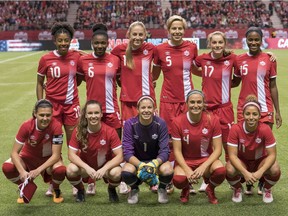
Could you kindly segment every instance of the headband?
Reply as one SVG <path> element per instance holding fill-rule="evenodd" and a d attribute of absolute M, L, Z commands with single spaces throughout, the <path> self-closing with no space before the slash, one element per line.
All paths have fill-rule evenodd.
<path fill-rule="evenodd" d="M 248 103 L 244 104 L 243 109 L 244 111 L 246 107 L 251 105 L 252 106 L 256 106 L 254 107 L 258 108 L 259 112 L 261 112 L 261 110 L 259 104 L 258 104 L 255 102 L 246 102 Z"/>
<path fill-rule="evenodd" d="M 205 98 L 203 92 L 199 90 L 195 89 L 194 90 L 190 90 L 187 95 L 186 98 L 186 104 L 187 102 L 189 97 L 194 94 L 200 94 L 203 98 L 204 99 Z"/>
<path fill-rule="evenodd" d="M 144 96 L 141 96 L 137 102 L 137 107 L 138 107 L 141 101 L 145 99 L 149 99 L 151 102 L 152 100 L 152 102 L 155 107 L 155 102 L 153 98 L 151 96 L 147 95 L 142 95 Z"/>
<path fill-rule="evenodd" d="M 245 36 L 247 39 L 247 36 L 250 34 L 248 33 L 255 32 L 259 34 L 261 38 L 263 38 L 263 34 L 260 28 L 256 27 L 252 26 L 254 27 L 247 28 L 249 29 L 246 31 Z"/>

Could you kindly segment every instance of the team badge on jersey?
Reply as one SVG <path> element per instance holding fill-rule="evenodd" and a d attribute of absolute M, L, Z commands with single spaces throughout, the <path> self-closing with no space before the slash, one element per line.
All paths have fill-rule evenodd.
<path fill-rule="evenodd" d="M 75 63 L 72 59 L 70 62 L 71 67 L 72 66 L 76 65 L 75 64 Z"/>
<path fill-rule="evenodd" d="M 187 49 L 185 52 L 184 50 L 184 55 L 187 56 L 191 55 L 190 54 L 190 53 Z"/>
<path fill-rule="evenodd" d="M 152 139 L 156 140 L 158 137 L 158 135 L 157 134 L 153 134 L 152 137 Z"/>
<path fill-rule="evenodd" d="M 143 52 L 144 55 L 148 55 L 148 50 L 145 49 Z"/>
<path fill-rule="evenodd" d="M 114 67 L 112 66 L 114 65 L 110 62 L 106 65 L 110 68 Z"/>
<path fill-rule="evenodd" d="M 263 61 L 261 61 L 260 64 L 261 66 L 265 66 L 267 64 Z"/>
<path fill-rule="evenodd" d="M 203 128 L 202 130 L 202 134 L 207 134 L 208 133 L 208 129 L 207 128 Z"/>
<path fill-rule="evenodd" d="M 262 139 L 258 137 L 258 138 L 255 139 L 255 141 L 258 145 L 259 144 L 262 142 Z"/>
<path fill-rule="evenodd" d="M 45 134 L 45 138 L 47 141 L 50 137 L 49 134 Z"/>
<path fill-rule="evenodd" d="M 100 143 L 101 145 L 105 145 L 106 144 L 106 140 L 102 139 L 101 138 Z"/>
<path fill-rule="evenodd" d="M 227 66 L 231 65 L 230 64 L 230 63 L 227 59 L 225 62 L 224 60 L 224 65 Z"/>

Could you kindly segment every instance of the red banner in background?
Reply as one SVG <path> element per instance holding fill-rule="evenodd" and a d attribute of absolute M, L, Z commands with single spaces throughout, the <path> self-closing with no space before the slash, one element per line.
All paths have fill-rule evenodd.
<path fill-rule="evenodd" d="M 288 38 L 267 38 L 266 41 L 268 44 L 268 49 L 288 49 Z"/>

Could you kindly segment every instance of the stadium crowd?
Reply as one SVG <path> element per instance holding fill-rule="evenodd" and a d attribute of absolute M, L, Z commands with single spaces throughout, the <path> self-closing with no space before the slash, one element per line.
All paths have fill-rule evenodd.
<path fill-rule="evenodd" d="M 153 28 L 163 28 L 167 20 L 173 13 L 181 16 L 187 20 L 188 28 L 245 28 L 251 26 L 257 26 L 263 28 L 272 28 L 273 24 L 270 17 L 273 13 L 274 8 L 284 27 L 288 27 L 287 10 L 288 12 L 287 2 L 283 1 L 274 1 L 269 4 L 269 9 L 261 0 L 251 1 L 187 1 L 169 0 L 170 6 L 163 10 L 163 6 L 161 1 L 125 1 L 121 0 L 109 1 L 76 1 L 70 2 L 65 0 L 61 1 L 0 1 L 0 29 L 4 31 L 13 30 L 43 30 L 50 29 L 53 23 L 59 21 L 66 21 L 70 3 L 76 3 L 79 5 L 74 24 L 74 29 L 90 29 L 94 23 L 101 22 L 106 23 L 109 29 L 127 29 L 130 23 L 137 20 L 143 22 L 148 29 Z"/>

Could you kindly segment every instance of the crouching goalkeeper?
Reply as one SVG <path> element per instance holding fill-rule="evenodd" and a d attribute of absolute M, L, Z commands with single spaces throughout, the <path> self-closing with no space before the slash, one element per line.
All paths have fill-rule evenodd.
<path fill-rule="evenodd" d="M 168 203 L 168 198 L 166 190 L 166 185 L 171 182 L 173 175 L 173 168 L 168 160 L 169 156 L 169 147 L 168 145 L 169 139 L 167 127 L 165 121 L 154 115 L 155 111 L 155 101 L 151 96 L 144 95 L 137 101 L 137 107 L 138 115 L 127 120 L 124 125 L 122 146 L 124 154 L 124 158 L 126 162 L 122 169 L 122 180 L 132 188 L 128 195 L 128 204 L 134 204 L 138 203 L 139 185 L 144 182 L 150 186 L 159 185 L 158 190 L 158 203 Z"/>

